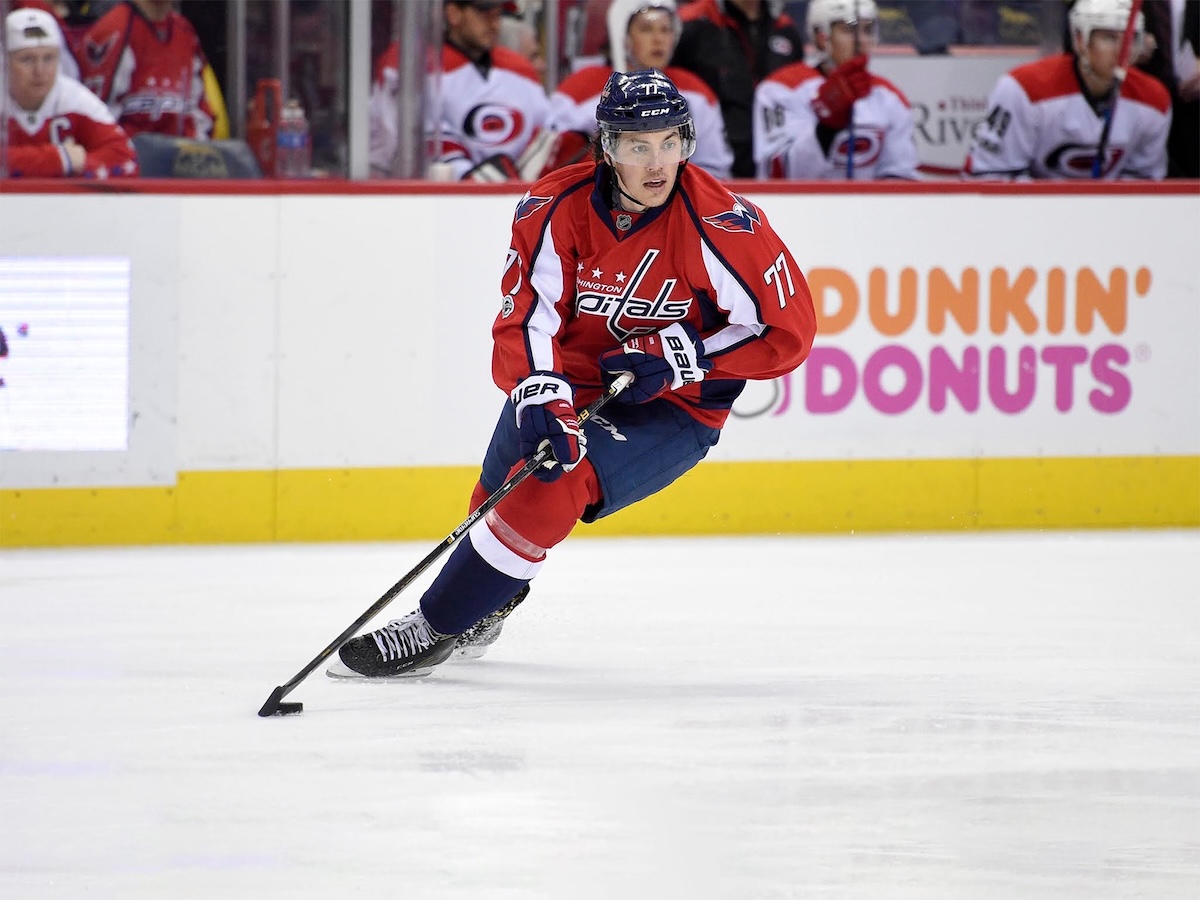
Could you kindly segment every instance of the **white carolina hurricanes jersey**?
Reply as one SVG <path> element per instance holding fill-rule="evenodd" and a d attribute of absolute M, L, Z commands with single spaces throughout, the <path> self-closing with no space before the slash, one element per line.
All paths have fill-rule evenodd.
<path fill-rule="evenodd" d="M 811 105 L 824 79 L 820 71 L 803 63 L 792 63 L 767 76 L 755 89 L 752 144 L 759 178 L 847 180 L 851 132 L 849 127 L 827 137 L 827 144 L 817 132 L 818 119 Z M 872 74 L 870 93 L 853 104 L 853 180 L 894 178 L 917 179 L 918 156 L 915 144 L 910 106 L 904 95 L 888 80 Z"/>
<path fill-rule="evenodd" d="M 107 106 L 78 81 L 60 74 L 38 111 L 30 112 L 19 109 L 10 97 L 6 98 L 7 130 L 6 160 L 8 173 L 14 177 L 53 177 L 69 175 L 97 178 L 138 174 L 136 153 L 125 131 L 117 125 Z M 87 151 L 82 171 L 71 171 L 68 156 L 62 145 L 71 139 Z"/>
<path fill-rule="evenodd" d="M 430 146 L 429 160 L 450 164 L 454 179 L 463 177 L 472 167 L 500 153 L 516 161 L 538 131 L 546 127 L 550 102 L 533 66 L 522 55 L 501 46 L 491 50 L 490 65 L 483 70 L 452 45 L 443 44 L 439 97 L 434 95 L 431 78 L 426 109 L 440 108 L 440 116 L 427 122 L 426 131 Z M 397 143 L 396 95 L 398 80 L 398 55 L 394 44 L 380 61 L 370 103 L 370 163 L 379 170 L 389 171 Z"/>
<path fill-rule="evenodd" d="M 1075 179 L 1092 177 L 1093 163 L 1103 128 L 1103 112 L 1087 97 L 1071 54 L 1061 54 L 1020 66 L 999 79 L 989 98 L 987 119 L 979 125 L 964 167 L 964 176 L 982 178 L 1020 178 Z M 1166 175 L 1166 142 L 1171 120 L 1170 98 L 1164 86 L 1150 76 L 1131 67 L 1128 72 L 1113 117 L 1101 178 L 1163 179 Z"/>
<path fill-rule="evenodd" d="M 716 95 L 699 77 L 683 69 L 668 67 L 664 72 L 687 100 L 696 128 L 697 146 L 690 163 L 702 168 L 719 179 L 729 179 L 733 155 L 726 138 L 724 121 Z M 550 127 L 559 132 L 573 131 L 591 135 L 596 131 L 596 108 L 604 85 L 614 69 L 604 66 L 591 66 L 574 73 L 562 82 L 550 99 L 551 112 Z"/>

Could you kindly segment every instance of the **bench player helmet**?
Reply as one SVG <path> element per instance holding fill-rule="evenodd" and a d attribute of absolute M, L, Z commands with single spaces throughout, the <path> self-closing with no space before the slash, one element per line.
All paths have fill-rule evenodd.
<path fill-rule="evenodd" d="M 671 20 L 674 33 L 674 41 L 676 45 L 682 32 L 682 25 L 677 12 L 676 0 L 612 0 L 607 13 L 607 23 L 610 59 L 614 70 L 625 71 L 630 63 L 628 56 L 628 36 L 630 25 L 635 16 L 645 12 L 658 11 L 667 15 Z"/>
<path fill-rule="evenodd" d="M 1069 23 L 1073 39 L 1073 45 L 1077 54 L 1084 55 L 1089 45 L 1092 31 L 1099 29 L 1115 31 L 1119 34 L 1123 34 L 1128 22 L 1132 6 L 1131 0 L 1076 0 L 1069 13 Z M 1136 56 L 1144 33 L 1144 16 L 1139 10 L 1135 22 L 1131 56 Z"/>
<path fill-rule="evenodd" d="M 685 160 L 693 154 L 696 144 L 696 129 L 687 101 L 669 78 L 658 69 L 644 69 L 626 73 L 615 71 L 610 75 L 601 93 L 596 112 L 601 147 L 608 156 L 615 158 L 621 133 L 648 132 L 679 128 L 681 143 L 681 159 Z"/>
<path fill-rule="evenodd" d="M 815 43 L 817 32 L 823 33 L 827 36 L 831 34 L 833 25 L 840 23 L 850 25 L 861 19 L 872 21 L 874 37 L 878 41 L 878 10 L 874 0 L 810 0 L 807 10 L 806 23 L 806 33 L 809 39 Z"/>

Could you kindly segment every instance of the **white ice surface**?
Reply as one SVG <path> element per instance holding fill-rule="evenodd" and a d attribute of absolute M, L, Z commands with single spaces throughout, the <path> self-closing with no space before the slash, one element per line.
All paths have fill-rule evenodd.
<path fill-rule="evenodd" d="M 1200 531 L 887 537 L 569 541 L 558 549 L 490 655 L 405 684 L 334 683 L 319 669 L 289 696 L 306 704 L 300 717 L 261 719 L 255 714 L 274 686 L 286 682 L 431 549 L 431 544 L 204 547 L 0 552 L 0 897 L 10 900 L 400 897 L 424 900 L 780 900 L 784 898 L 1161 900 L 1200 897 Z M 397 616 L 414 606 L 424 579 L 377 620 Z"/>

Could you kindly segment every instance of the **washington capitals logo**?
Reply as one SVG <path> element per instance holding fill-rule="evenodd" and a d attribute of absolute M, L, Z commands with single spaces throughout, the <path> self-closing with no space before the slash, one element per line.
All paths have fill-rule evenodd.
<path fill-rule="evenodd" d="M 86 57 L 90 63 L 98 65 L 107 55 L 112 48 L 117 38 L 117 34 L 112 34 L 101 42 L 97 42 L 89 38 L 85 42 L 84 48 Z"/>
<path fill-rule="evenodd" d="M 731 195 L 734 201 L 732 209 L 710 217 L 704 217 L 704 221 L 709 224 L 728 232 L 754 233 L 754 225 L 761 223 L 760 215 L 755 207 L 737 195 Z"/>
<path fill-rule="evenodd" d="M 606 318 L 608 331 L 621 343 L 633 336 L 657 331 L 671 322 L 685 319 L 692 303 L 692 298 L 670 300 L 671 294 L 679 280 L 674 278 L 665 279 L 653 300 L 637 297 L 637 292 L 660 250 L 650 249 L 645 254 L 632 275 L 626 276 L 623 272 L 615 274 L 616 286 L 600 280 L 604 273 L 597 268 L 590 270 L 591 279 L 577 276 L 576 313 L 600 316 Z M 581 273 L 585 265 L 581 262 Z"/>
<path fill-rule="evenodd" d="M 530 217 L 531 216 L 551 201 L 552 197 L 543 197 L 533 196 L 527 191 L 516 209 L 514 224 Z"/>

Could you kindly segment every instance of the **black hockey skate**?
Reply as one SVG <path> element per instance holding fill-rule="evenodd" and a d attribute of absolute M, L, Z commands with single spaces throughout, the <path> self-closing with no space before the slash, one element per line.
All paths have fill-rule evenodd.
<path fill-rule="evenodd" d="M 469 660 L 481 658 L 490 646 L 499 638 L 503 625 L 503 621 L 525 598 L 529 592 L 529 585 L 525 585 L 509 602 L 458 636 L 453 649 L 452 660 Z"/>
<path fill-rule="evenodd" d="M 456 636 L 440 634 L 431 627 L 419 609 L 399 619 L 393 620 L 381 629 L 353 638 L 341 647 L 338 652 L 340 663 L 336 663 L 327 670 L 328 676 L 336 678 L 362 678 L 417 677 L 428 675 L 435 667 L 447 659 L 455 649 Z"/>

